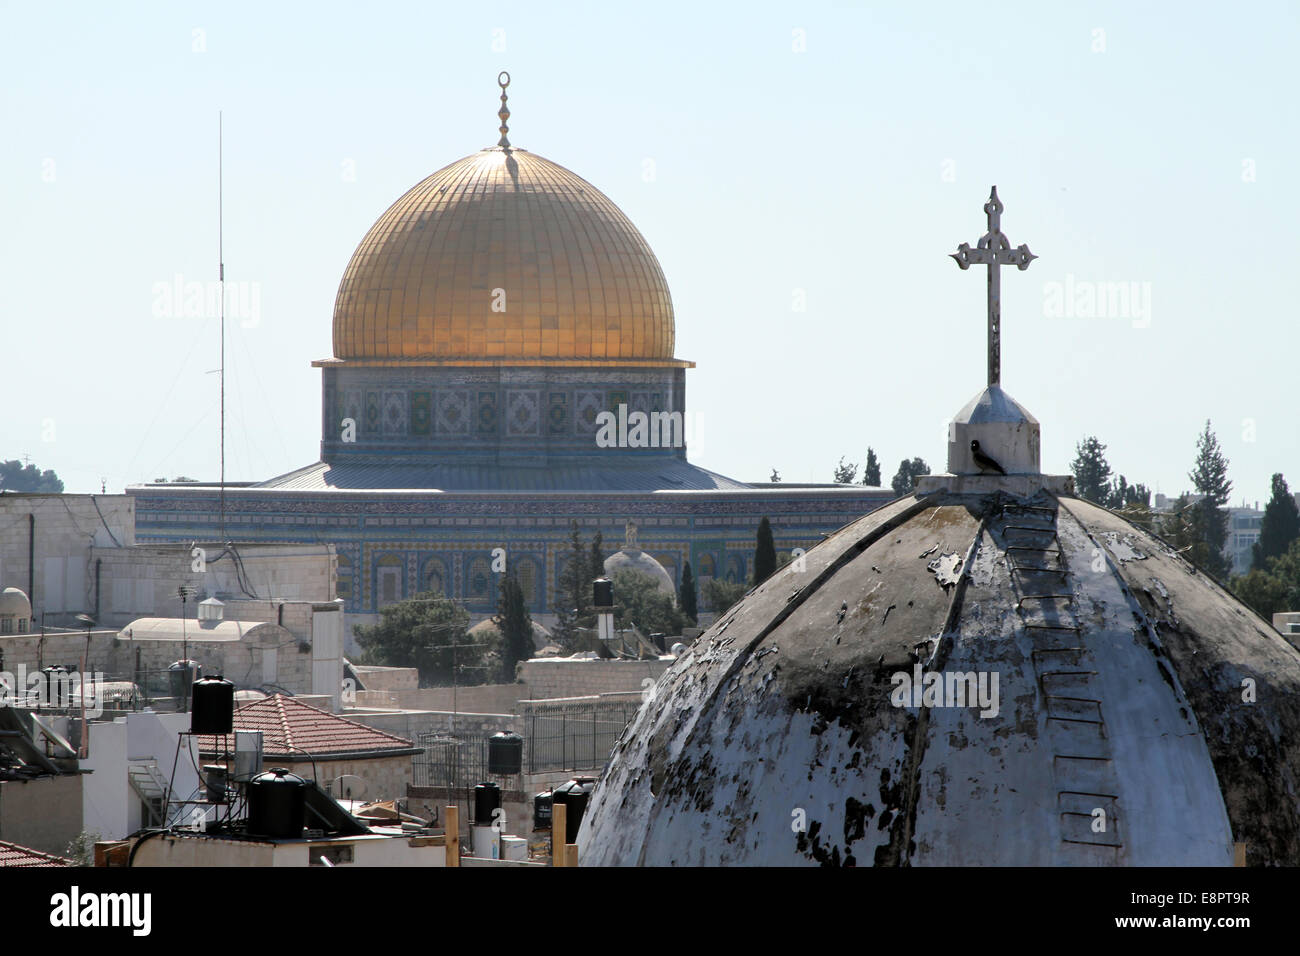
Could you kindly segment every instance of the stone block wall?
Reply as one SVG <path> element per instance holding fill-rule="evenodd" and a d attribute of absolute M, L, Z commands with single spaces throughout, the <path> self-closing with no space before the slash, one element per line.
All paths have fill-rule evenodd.
<path fill-rule="evenodd" d="M 545 699 L 590 696 L 612 693 L 640 691 L 645 687 L 644 680 L 655 682 L 673 662 L 672 660 L 629 661 L 573 660 L 552 659 L 548 660 L 530 660 L 522 664 L 521 673 L 531 699 Z"/>

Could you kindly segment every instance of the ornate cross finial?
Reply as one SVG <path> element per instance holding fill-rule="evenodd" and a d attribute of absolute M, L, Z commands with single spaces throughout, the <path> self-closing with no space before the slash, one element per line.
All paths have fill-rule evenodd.
<path fill-rule="evenodd" d="M 507 137 L 508 129 L 508 120 L 510 112 L 507 106 L 507 95 L 506 90 L 510 83 L 510 74 L 503 70 L 498 77 L 498 83 L 502 91 L 500 96 L 501 107 L 498 113 L 501 123 L 499 130 L 501 137 L 497 145 L 506 148 L 511 147 Z"/>
<path fill-rule="evenodd" d="M 988 268 L 988 386 L 1000 386 L 1000 284 L 999 271 L 1001 265 L 1015 265 L 1023 272 L 1035 257 L 1024 243 L 1012 250 L 1008 238 L 1000 231 L 1000 216 L 1004 208 L 993 185 L 988 202 L 983 207 L 986 213 L 988 231 L 978 242 L 977 249 L 971 249 L 968 243 L 962 243 L 955 254 L 950 254 L 964 271 L 972 264 L 985 264 Z"/>

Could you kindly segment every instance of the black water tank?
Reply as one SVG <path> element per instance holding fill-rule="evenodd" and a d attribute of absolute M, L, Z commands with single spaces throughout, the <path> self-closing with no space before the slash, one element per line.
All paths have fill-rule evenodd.
<path fill-rule="evenodd" d="M 534 830 L 547 830 L 551 828 L 552 822 L 552 794 L 549 790 L 536 794 L 533 799 L 534 818 L 533 823 Z"/>
<path fill-rule="evenodd" d="M 521 773 L 522 763 L 523 737 L 511 731 L 504 731 L 493 735 L 488 741 L 488 773 L 495 775 L 512 775 Z"/>
<path fill-rule="evenodd" d="M 593 580 L 593 603 L 596 608 L 612 608 L 614 605 L 612 586 L 612 581 L 604 577 Z"/>
<path fill-rule="evenodd" d="M 192 689 L 191 732 L 198 734 L 229 734 L 233 732 L 234 684 L 217 675 L 200 679 L 194 682 Z"/>
<path fill-rule="evenodd" d="M 300 839 L 305 823 L 305 805 L 307 782 L 284 768 L 275 768 L 251 777 L 247 787 L 248 820 L 247 829 L 250 835 L 287 839 Z"/>
<path fill-rule="evenodd" d="M 595 784 L 595 777 L 576 777 L 554 789 L 552 796 L 552 806 L 562 804 L 566 807 L 565 843 L 574 843 L 591 793 Z"/>
<path fill-rule="evenodd" d="M 500 788 L 496 783 L 486 782 L 474 786 L 474 825 L 487 826 L 493 823 L 493 814 L 501 805 Z"/>
<path fill-rule="evenodd" d="M 192 697 L 192 684 L 202 676 L 202 670 L 198 662 L 191 660 L 181 660 L 173 663 L 169 666 L 168 671 L 170 694 L 178 703 L 182 710 L 188 709 L 188 704 Z"/>

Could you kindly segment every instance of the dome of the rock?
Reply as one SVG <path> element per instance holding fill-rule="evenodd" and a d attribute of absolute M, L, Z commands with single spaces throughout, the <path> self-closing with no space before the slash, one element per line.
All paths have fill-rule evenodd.
<path fill-rule="evenodd" d="M 1153 536 L 1067 490 L 1028 489 L 1028 479 L 932 479 L 929 493 L 904 498 L 849 525 L 776 574 L 716 622 L 668 671 L 620 741 L 593 797 L 579 840 L 584 864 L 1232 865 L 1237 844 L 1250 864 L 1300 863 L 1300 653 L 1262 620 Z"/>
<path fill-rule="evenodd" d="M 673 359 L 674 323 L 670 293 L 658 261 L 636 227 L 599 189 L 564 167 L 522 149 L 495 147 L 476 152 L 433 173 L 398 199 L 371 227 L 353 254 L 340 283 L 333 316 L 334 356 L 344 361 L 444 362 L 491 363 L 497 361 L 652 363 Z"/>

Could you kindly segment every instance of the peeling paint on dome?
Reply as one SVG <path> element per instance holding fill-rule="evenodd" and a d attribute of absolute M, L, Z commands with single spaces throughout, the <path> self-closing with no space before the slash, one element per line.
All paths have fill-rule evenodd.
<path fill-rule="evenodd" d="M 677 659 L 624 733 L 597 787 L 578 838 L 584 865 L 1231 865 L 1235 843 L 1244 843 L 1249 864 L 1300 864 L 1300 652 L 1156 539 L 1106 510 L 1070 496 L 937 493 L 899 500 L 845 527 L 754 590 Z M 1000 701 L 992 717 L 962 694 L 995 676 Z M 932 683 L 934 701 L 896 694 L 917 676 Z M 1247 679 L 1259 689 L 1253 704 L 1242 701 Z"/>

